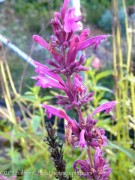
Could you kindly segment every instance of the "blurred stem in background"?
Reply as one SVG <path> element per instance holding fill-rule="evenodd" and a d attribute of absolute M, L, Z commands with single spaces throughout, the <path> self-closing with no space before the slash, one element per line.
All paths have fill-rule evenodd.
<path fill-rule="evenodd" d="M 129 132 L 132 128 L 135 132 L 135 82 L 135 78 L 133 74 L 131 65 L 132 63 L 132 58 L 131 54 L 132 46 L 132 27 L 129 25 L 127 12 L 126 9 L 126 5 L 125 0 L 122 0 L 122 3 L 125 15 L 125 19 L 126 37 L 124 40 L 125 45 L 126 43 L 126 48 L 127 52 L 123 52 L 122 46 L 121 29 L 119 20 L 118 15 L 118 10 L 119 8 L 118 1 L 114 0 L 112 2 L 112 9 L 113 17 L 114 17 L 112 25 L 113 43 L 113 62 L 114 70 L 115 88 L 115 92 L 114 92 L 117 103 L 118 102 L 116 110 L 116 124 L 115 126 L 117 130 L 117 140 L 119 144 L 120 145 L 126 148 L 130 149 L 130 148 L 133 144 L 133 143 L 129 137 Z M 124 156 L 119 156 L 118 160 L 117 161 L 117 167 L 120 172 L 121 169 L 121 162 L 125 161 L 129 163 L 129 161 L 130 161 L 126 155 Z M 119 176 L 117 176 L 117 179 L 119 180 L 122 178 Z M 131 169 L 127 168 L 127 172 Z M 135 133 L 134 134 L 135 137 Z"/>
<path fill-rule="evenodd" d="M 29 164 L 29 168 L 34 168 L 33 163 L 36 159 L 36 153 L 34 158 L 33 160 L 30 156 L 31 152 L 29 151 L 30 145 L 34 143 L 33 153 L 37 147 L 43 152 L 38 156 L 39 158 L 41 154 L 42 159 L 46 159 L 47 158 L 46 151 L 46 147 L 45 147 L 43 142 L 38 142 L 41 141 L 41 137 L 38 135 L 34 134 L 34 132 L 32 132 L 32 126 L 35 132 L 35 130 L 34 123 L 27 117 L 26 116 L 26 111 L 24 107 L 25 107 L 26 101 L 16 90 L 10 71 L 6 57 L 5 50 L 2 45 L 0 51 L 1 49 L 0 56 L 1 54 L 0 61 L 0 82 L 2 90 L 2 95 L 6 105 L 6 112 L 4 108 L 0 108 L 0 115 L 10 124 L 12 128 L 10 132 L 10 134 L 8 134 L 9 132 L 0 132 L 1 137 L 5 137 L 5 139 L 9 140 L 10 144 L 10 148 L 8 156 L 12 157 L 11 158 L 11 162 L 10 160 L 8 164 L 9 166 L 11 163 L 11 167 L 9 167 L 12 172 L 16 172 L 19 170 L 16 164 L 17 163 L 15 159 L 15 155 L 17 152 L 15 145 L 16 141 L 18 142 L 18 146 L 20 144 L 23 154 L 24 158 L 26 158 L 26 164 Z M 18 119 L 15 110 L 15 105 L 19 105 L 18 106 L 22 114 L 22 118 L 20 122 Z M 44 123 L 44 115 L 43 111 L 40 106 L 39 115 L 42 120 L 42 123 Z M 41 128 L 40 124 L 38 124 L 41 130 L 42 128 L 43 130 L 43 137 L 45 137 L 46 133 L 43 124 Z M 28 108 L 27 109 L 27 113 L 28 113 L 30 117 L 34 119 L 35 114 L 31 114 Z M 41 104 L 39 99 L 38 94 L 36 94 L 37 97 L 39 101 L 35 103 Z M 25 129 L 22 125 L 23 120 L 25 123 Z M 27 131 L 27 141 L 24 134 L 26 133 Z M 20 157 L 21 159 L 21 155 L 19 156 L 18 154 L 18 158 Z M 1 171 L 5 169 L 0 169 Z M 36 125 L 37 127 L 37 122 L 36 121 Z M 19 139 L 18 137 L 19 134 Z"/>
<path fill-rule="evenodd" d="M 118 122 L 116 123 L 120 125 L 120 127 L 121 131 L 118 131 L 118 138 L 119 142 L 120 140 L 121 135 L 126 140 L 124 141 L 129 140 L 128 130 L 129 122 L 129 115 L 128 113 L 133 111 L 130 109 L 129 108 L 129 96 L 130 90 L 129 81 L 131 74 L 131 61 L 132 63 L 131 56 L 132 38 L 132 34 L 129 30 L 128 32 L 129 27 L 128 22 L 126 10 L 125 1 L 123 0 L 123 7 L 125 11 L 125 15 L 126 37 L 125 41 L 127 49 L 127 51 L 126 58 L 123 54 L 124 52 L 122 51 L 121 42 L 122 41 L 121 36 L 119 21 L 118 14 L 118 6 L 117 1 L 113 0 L 113 9 L 114 9 L 113 13 L 116 20 L 115 25 L 114 23 L 112 27 L 113 37 L 113 52 L 114 68 L 115 86 L 115 93 L 116 99 L 118 102 L 117 108 L 117 112 L 116 114 L 117 118 L 116 118 Z M 131 101 L 130 103 L 132 104 L 133 102 Z M 132 28 L 131 26 L 130 29 Z M 120 122 L 122 121 L 123 123 Z M 116 35 L 115 33 L 116 31 Z"/>

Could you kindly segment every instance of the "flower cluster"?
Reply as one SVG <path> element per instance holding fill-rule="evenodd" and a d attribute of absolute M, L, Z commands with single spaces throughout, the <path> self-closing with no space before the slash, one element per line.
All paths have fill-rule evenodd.
<path fill-rule="evenodd" d="M 105 131 L 101 128 L 96 126 L 97 120 L 94 119 L 94 117 L 97 113 L 102 112 L 109 113 L 111 109 L 116 105 L 115 101 L 108 102 L 99 106 L 94 110 L 92 114 L 85 118 L 83 117 L 81 109 L 84 104 L 89 102 L 93 100 L 94 92 L 87 93 L 87 89 L 83 84 L 83 80 L 79 73 L 79 72 L 88 70 L 84 67 L 84 63 L 86 59 L 83 53 L 77 61 L 77 56 L 78 52 L 92 46 L 96 49 L 102 40 L 103 41 L 111 35 L 102 35 L 93 37 L 89 37 L 90 33 L 89 29 L 84 29 L 78 36 L 75 32 L 79 30 L 82 25 L 80 21 L 81 17 L 75 15 L 75 8 L 68 8 L 69 0 L 65 0 L 60 12 L 54 12 L 54 18 L 50 21 L 53 29 L 54 35 L 51 36 L 49 44 L 41 37 L 37 35 L 33 35 L 34 41 L 42 46 L 49 51 L 52 56 L 52 60 L 48 61 L 49 67 L 38 62 L 34 60 L 35 67 L 35 71 L 38 75 L 32 78 L 36 80 L 36 85 L 45 88 L 56 88 L 61 90 L 66 94 L 56 96 L 58 105 L 62 105 L 66 110 L 73 109 L 77 110 L 78 116 L 78 120 L 73 119 L 68 116 L 65 111 L 56 108 L 45 104 L 41 105 L 46 109 L 46 113 L 49 118 L 53 115 L 57 116 L 66 120 L 67 124 L 65 127 L 65 138 L 68 144 L 72 144 L 73 148 L 79 147 L 82 149 L 86 148 L 88 153 L 89 160 L 78 160 L 74 163 L 73 167 L 76 172 L 80 171 L 76 165 L 80 165 L 80 170 L 84 173 L 80 176 L 90 179 L 103 180 L 107 180 L 111 170 L 106 162 L 102 156 L 102 146 L 105 146 L 107 143 L 107 139 L 105 135 Z M 90 151 L 90 147 L 95 149 L 95 153 L 94 160 L 92 160 Z"/>
<path fill-rule="evenodd" d="M 87 159 L 85 160 L 78 160 L 74 163 L 73 168 L 74 166 L 75 172 L 77 172 L 78 173 L 81 168 L 81 171 L 84 173 L 79 173 L 80 175 L 82 177 L 90 179 L 101 180 L 108 180 L 108 177 L 111 172 L 111 168 L 110 170 L 109 166 L 103 158 L 102 156 L 102 152 L 101 149 L 98 149 L 95 154 L 94 159 L 93 167 L 92 168 L 88 160 Z M 81 165 L 80 166 L 80 169 L 79 168 L 78 170 L 77 165 Z"/>

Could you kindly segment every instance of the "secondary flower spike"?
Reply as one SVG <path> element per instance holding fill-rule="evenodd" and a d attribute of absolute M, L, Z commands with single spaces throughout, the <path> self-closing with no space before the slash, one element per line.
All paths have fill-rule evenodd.
<path fill-rule="evenodd" d="M 105 134 L 105 130 L 98 126 L 97 123 L 100 120 L 95 120 L 96 114 L 101 112 L 108 113 L 115 107 L 116 103 L 115 101 L 111 101 L 103 104 L 99 106 L 91 113 L 89 112 L 89 108 L 87 108 L 87 116 L 84 112 L 86 108 L 94 99 L 94 92 L 89 92 L 83 81 L 83 77 L 81 77 L 80 72 L 88 70 L 84 65 L 86 58 L 82 51 L 86 49 L 91 47 L 97 48 L 100 43 L 107 39 L 111 35 L 101 35 L 92 37 L 89 29 L 85 29 L 80 32 L 76 33 L 82 25 L 81 20 L 81 16 L 76 15 L 75 8 L 73 7 L 68 8 L 70 0 L 64 0 L 63 5 L 59 12 L 55 12 L 53 18 L 50 22 L 53 32 L 48 42 L 38 35 L 33 35 L 33 40 L 40 45 L 50 53 L 51 57 L 49 60 L 47 60 L 45 65 L 34 60 L 35 69 L 35 73 L 38 75 L 32 78 L 36 81 L 36 85 L 42 88 L 53 88 L 57 89 L 62 92 L 55 96 L 57 99 L 57 105 L 62 106 L 64 110 L 49 105 L 43 104 L 42 107 L 45 108 L 45 111 L 49 119 L 53 115 L 58 117 L 62 120 L 65 120 L 65 139 L 68 145 L 72 145 L 74 149 L 78 147 L 82 150 L 82 149 L 86 149 L 88 155 L 88 159 L 75 161 L 73 167 L 80 177 L 87 179 L 96 180 L 108 180 L 111 170 L 108 163 L 104 160 L 103 156 L 103 152 L 102 148 L 107 145 L 107 138 Z M 69 113 L 73 110 L 76 112 L 76 119 L 70 117 L 70 114 L 66 113 L 66 110 L 70 110 Z M 92 154 L 90 149 L 93 149 Z M 79 54 L 79 58 L 77 57 Z"/>
<path fill-rule="evenodd" d="M 87 178 L 91 180 L 95 179 L 96 180 L 108 180 L 108 177 L 112 170 L 111 169 L 104 159 L 103 159 L 102 155 L 102 151 L 101 149 L 97 149 L 94 157 L 94 165 L 95 166 L 91 167 L 89 161 L 87 160 L 79 160 L 75 161 L 74 165 L 73 166 L 74 169 L 76 173 L 77 173 L 81 176 L 79 177 L 83 177 L 87 179 Z M 79 169 L 77 166 L 78 164 L 80 167 Z M 81 169 L 81 173 L 80 171 Z"/>

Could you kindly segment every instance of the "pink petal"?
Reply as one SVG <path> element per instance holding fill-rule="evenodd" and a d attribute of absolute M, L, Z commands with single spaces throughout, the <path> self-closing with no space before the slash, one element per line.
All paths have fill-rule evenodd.
<path fill-rule="evenodd" d="M 63 110 L 60 110 L 48 105 L 43 104 L 42 107 L 46 109 L 46 112 L 49 116 L 49 118 L 51 114 L 52 114 L 61 118 L 66 119 L 69 124 L 71 124 L 72 129 L 75 134 L 79 134 L 79 131 L 76 121 L 75 121 L 68 116 Z"/>
<path fill-rule="evenodd" d="M 40 76 L 33 77 L 33 79 L 38 80 L 36 84 L 36 85 L 41 87 L 44 88 L 48 88 L 46 87 L 53 88 L 57 88 L 63 90 L 65 90 L 65 88 L 57 81 L 48 77 L 49 78 L 44 77 L 39 75 Z"/>
<path fill-rule="evenodd" d="M 80 37 L 80 41 L 82 41 L 86 40 L 86 38 L 90 35 L 90 31 L 87 27 L 87 29 L 85 29 L 81 32 Z"/>
<path fill-rule="evenodd" d="M 63 80 L 60 78 L 61 77 L 56 74 L 52 72 L 51 71 L 48 67 L 36 61 L 34 61 L 35 66 L 36 64 L 36 68 L 35 72 L 40 73 L 40 72 L 44 73 L 44 74 L 49 76 L 57 80 L 63 84 L 64 84 Z"/>
<path fill-rule="evenodd" d="M 87 147 L 86 141 L 84 136 L 85 132 L 85 130 L 83 129 L 80 134 L 80 138 L 79 145 L 82 149 L 84 148 L 88 148 Z"/>
<path fill-rule="evenodd" d="M 66 17 L 65 16 L 66 10 L 68 6 L 70 0 L 64 0 L 64 3 L 61 9 L 62 18 Z"/>
<path fill-rule="evenodd" d="M 63 118 L 62 114 L 61 116 L 59 110 L 60 109 L 57 109 L 51 106 L 43 104 L 42 107 L 46 109 L 48 113 L 49 112 L 51 114 L 52 114 L 61 118 Z"/>
<path fill-rule="evenodd" d="M 42 107 L 46 109 L 47 111 L 48 112 L 52 114 L 61 118 L 63 118 L 67 120 L 69 124 L 70 123 L 72 122 L 70 117 L 63 111 L 59 109 L 57 109 L 51 106 L 43 104 Z"/>
<path fill-rule="evenodd" d="M 80 20 L 80 17 L 76 16 L 75 13 L 75 8 L 72 8 L 68 9 L 68 10 L 65 16 L 64 21 L 64 30 L 66 33 L 77 31 L 81 28 L 79 27 L 82 27 L 82 23 L 78 20 Z"/>

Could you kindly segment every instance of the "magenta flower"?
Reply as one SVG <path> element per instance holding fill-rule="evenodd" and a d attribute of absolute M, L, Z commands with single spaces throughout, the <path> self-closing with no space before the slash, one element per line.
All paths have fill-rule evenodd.
<path fill-rule="evenodd" d="M 104 111 L 106 112 L 104 113 L 108 113 L 112 110 L 111 109 L 115 107 L 116 103 L 116 101 L 112 101 L 108 102 L 104 104 L 103 104 L 96 108 L 92 114 L 92 116 L 93 116 L 98 113 Z"/>
<path fill-rule="evenodd" d="M 87 179 L 91 179 L 92 180 L 92 174 L 91 169 L 89 163 L 90 162 L 86 159 L 84 160 L 79 160 L 75 161 L 75 163 L 73 165 L 74 170 L 79 176 Z M 79 164 L 80 168 L 77 167 Z"/>
<path fill-rule="evenodd" d="M 34 41 L 42 46 L 49 51 L 49 46 L 47 42 L 41 37 L 37 35 L 33 35 L 33 39 Z"/>
<path fill-rule="evenodd" d="M 85 94 L 87 90 L 85 86 L 83 84 L 82 77 L 80 77 L 77 73 L 74 78 L 74 92 L 78 94 L 79 95 L 85 95 Z"/>
<path fill-rule="evenodd" d="M 111 169 L 104 159 L 103 159 L 102 155 L 102 151 L 101 149 L 97 149 L 94 157 L 94 163 L 93 167 L 90 167 L 89 161 L 87 160 L 79 160 L 75 161 L 75 162 L 73 166 L 73 167 L 76 173 L 81 177 L 87 178 L 91 180 L 95 179 L 96 180 L 108 180 L 109 174 L 111 173 Z M 78 164 L 80 167 L 79 169 L 77 166 Z"/>
<path fill-rule="evenodd" d="M 76 121 L 70 118 L 64 111 L 60 110 L 48 105 L 43 104 L 42 107 L 46 109 L 46 113 L 50 119 L 51 117 L 51 115 L 55 115 L 55 116 L 65 119 L 67 121 L 68 125 L 70 125 L 74 134 L 79 135 L 79 127 Z"/>
<path fill-rule="evenodd" d="M 78 50 L 83 50 L 91 46 L 94 46 L 96 49 L 101 42 L 102 41 L 106 40 L 109 36 L 110 38 L 110 35 L 100 35 L 98 36 L 97 36 L 90 38 L 86 40 L 79 44 L 81 45 L 78 47 Z"/>
<path fill-rule="evenodd" d="M 93 172 L 95 179 L 100 180 L 108 180 L 108 178 L 112 170 L 111 169 L 104 159 L 103 159 L 102 155 L 102 151 L 101 149 L 97 149 L 94 157 L 94 170 Z"/>
<path fill-rule="evenodd" d="M 43 38 L 37 35 L 33 35 L 33 40 L 37 43 L 39 44 L 43 47 L 50 52 L 53 57 L 57 62 L 57 63 L 61 63 L 61 62 L 63 59 L 61 55 L 60 53 L 59 55 L 59 53 L 55 48 L 53 44 L 53 43 L 48 44 Z"/>
<path fill-rule="evenodd" d="M 55 88 L 60 89 L 66 91 L 66 87 L 64 82 L 59 76 L 52 72 L 51 71 L 49 68 L 44 65 L 41 64 L 35 61 L 34 60 L 35 67 L 36 65 L 35 72 L 39 74 L 38 75 L 34 77 L 31 77 L 35 80 L 37 80 L 37 81 L 36 85 L 41 87 L 44 88 Z"/>
<path fill-rule="evenodd" d="M 46 113 L 50 119 L 52 114 L 58 117 L 66 119 L 66 120 L 71 128 L 73 133 L 73 136 L 69 137 L 71 138 L 71 143 L 74 148 L 79 147 L 82 149 L 84 148 L 91 147 L 95 149 L 99 148 L 106 145 L 107 143 L 107 138 L 105 135 L 105 131 L 101 128 L 95 126 L 97 122 L 97 121 L 92 119 L 91 116 L 88 116 L 86 122 L 82 127 L 81 122 L 78 123 L 74 120 L 69 117 L 64 111 L 60 110 L 48 105 L 43 105 L 43 109 L 44 107 L 46 109 Z M 113 100 L 112 102 L 106 103 L 96 108 L 92 115 L 94 115 L 99 112 L 104 111 L 108 111 L 108 107 L 110 111 L 113 107 L 114 107 L 115 103 Z"/>
<path fill-rule="evenodd" d="M 55 79 L 61 83 L 62 84 L 64 84 L 64 82 L 61 77 L 57 75 L 57 74 L 52 72 L 51 69 L 50 69 L 46 66 L 36 61 L 33 62 L 35 66 L 35 72 L 39 74 L 39 75 L 42 74 L 40 75 L 45 75 L 49 76 L 53 79 Z"/>
<path fill-rule="evenodd" d="M 82 17 L 77 17 L 75 14 L 75 8 L 72 8 L 68 9 L 68 10 L 65 15 L 64 22 L 64 31 L 67 33 L 77 31 L 81 29 L 82 27 L 82 23 L 80 22 L 81 18 Z"/>
<path fill-rule="evenodd" d="M 89 130 L 88 132 L 87 130 L 86 137 L 86 141 L 88 142 L 88 146 L 89 146 L 95 149 L 100 148 L 103 146 L 106 146 L 107 142 L 107 137 L 105 135 L 105 131 L 102 129 L 98 127 L 94 126 L 90 129 Z"/>

